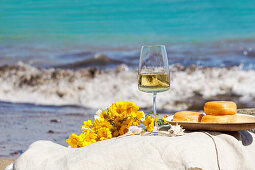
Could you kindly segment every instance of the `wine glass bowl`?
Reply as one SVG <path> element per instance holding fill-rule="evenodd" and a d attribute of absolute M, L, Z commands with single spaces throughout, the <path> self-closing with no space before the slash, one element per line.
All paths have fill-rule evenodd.
<path fill-rule="evenodd" d="M 170 75 L 168 61 L 166 50 L 164 45 L 145 45 L 147 46 L 142 46 L 140 56 L 139 66 L 138 73 L 138 89 L 143 92 L 152 93 L 153 93 L 153 100 L 154 120 L 155 120 L 154 124 L 154 128 L 153 132 L 157 132 L 157 128 L 156 105 L 156 94 L 160 92 L 163 92 L 169 90 L 170 86 Z"/>
<path fill-rule="evenodd" d="M 166 50 L 164 45 L 150 45 L 148 46 L 142 46 L 140 57 L 139 67 L 138 72 L 138 89 L 141 91 L 150 93 L 154 93 L 166 91 L 170 88 L 170 75 L 167 56 Z"/>

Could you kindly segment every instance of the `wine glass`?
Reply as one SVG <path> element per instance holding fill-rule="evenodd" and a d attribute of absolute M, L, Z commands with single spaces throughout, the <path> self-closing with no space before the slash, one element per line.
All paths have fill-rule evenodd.
<path fill-rule="evenodd" d="M 169 90 L 170 86 L 170 75 L 168 61 L 166 50 L 164 45 L 144 45 L 141 49 L 139 65 L 138 74 L 138 89 L 143 92 L 152 93 L 153 95 L 153 102 L 154 120 L 154 124 L 153 135 L 157 135 L 158 133 L 157 115 L 156 110 L 156 96 L 158 92 L 163 92 Z"/>

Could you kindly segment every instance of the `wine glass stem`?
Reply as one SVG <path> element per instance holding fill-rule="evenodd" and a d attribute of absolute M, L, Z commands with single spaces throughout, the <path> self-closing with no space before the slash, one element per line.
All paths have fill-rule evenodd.
<path fill-rule="evenodd" d="M 153 104 L 154 118 L 154 130 L 153 131 L 157 130 L 158 128 L 157 120 L 157 116 L 156 113 L 157 115 L 156 110 L 156 97 L 157 93 L 153 93 Z"/>

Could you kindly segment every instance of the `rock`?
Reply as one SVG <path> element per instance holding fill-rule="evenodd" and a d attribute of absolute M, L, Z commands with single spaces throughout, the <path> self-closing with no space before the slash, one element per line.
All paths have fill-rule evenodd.
<path fill-rule="evenodd" d="M 55 123 L 59 123 L 61 121 L 57 119 L 53 119 L 51 120 L 50 121 L 50 122 Z"/>
<path fill-rule="evenodd" d="M 24 152 L 22 150 L 18 150 L 9 154 L 14 155 L 22 154 Z"/>
<path fill-rule="evenodd" d="M 48 133 L 52 134 L 55 133 L 53 130 L 49 130 Z"/>
<path fill-rule="evenodd" d="M 115 68 L 115 69 L 117 73 L 124 71 L 129 71 L 129 69 L 127 65 L 123 64 L 119 65 Z"/>

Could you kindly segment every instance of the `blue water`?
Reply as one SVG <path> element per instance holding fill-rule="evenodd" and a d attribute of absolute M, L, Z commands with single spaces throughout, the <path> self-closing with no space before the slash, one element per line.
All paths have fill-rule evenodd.
<path fill-rule="evenodd" d="M 208 1 L 202 0 L 189 1 L 157 0 L 125 0 L 121 1 L 113 0 L 109 0 L 105 1 L 101 0 L 94 1 L 74 0 L 11 0 L 0 0 L 0 35 L 3 40 L 10 40 L 35 39 L 44 40 L 48 38 L 65 40 L 66 39 L 73 39 L 88 43 L 86 42 L 97 43 L 92 41 L 123 42 L 137 43 L 137 41 L 144 42 L 148 41 L 153 42 L 154 40 L 162 42 L 189 41 L 214 40 L 225 39 L 250 38 L 255 36 L 255 4 L 253 0 L 212 0 Z"/>
<path fill-rule="evenodd" d="M 255 65 L 254 53 L 255 45 L 255 2 L 252 0 L 193 0 L 195 1 L 187 0 L 121 0 L 100 0 L 94 1 L 74 0 L 0 0 L 0 57 L 1 63 L 7 64 L 14 63 L 18 60 L 31 64 L 40 65 L 49 65 L 48 61 L 51 60 L 51 65 L 65 64 L 77 59 L 79 61 L 93 56 L 85 56 L 81 57 L 80 53 L 91 51 L 98 51 L 108 55 L 108 57 L 118 59 L 126 57 L 125 53 L 131 49 L 138 51 L 134 54 L 139 56 L 139 49 L 142 44 L 166 44 L 170 52 L 173 52 L 173 60 L 185 65 L 200 63 L 207 66 L 234 65 L 239 65 L 243 63 L 246 65 Z M 117 57 L 109 55 L 105 50 L 112 50 L 113 48 L 122 49 Z M 71 56 L 63 58 L 61 56 Z M 79 56 L 75 56 L 78 52 Z M 61 61 L 57 60 L 61 57 Z"/>

